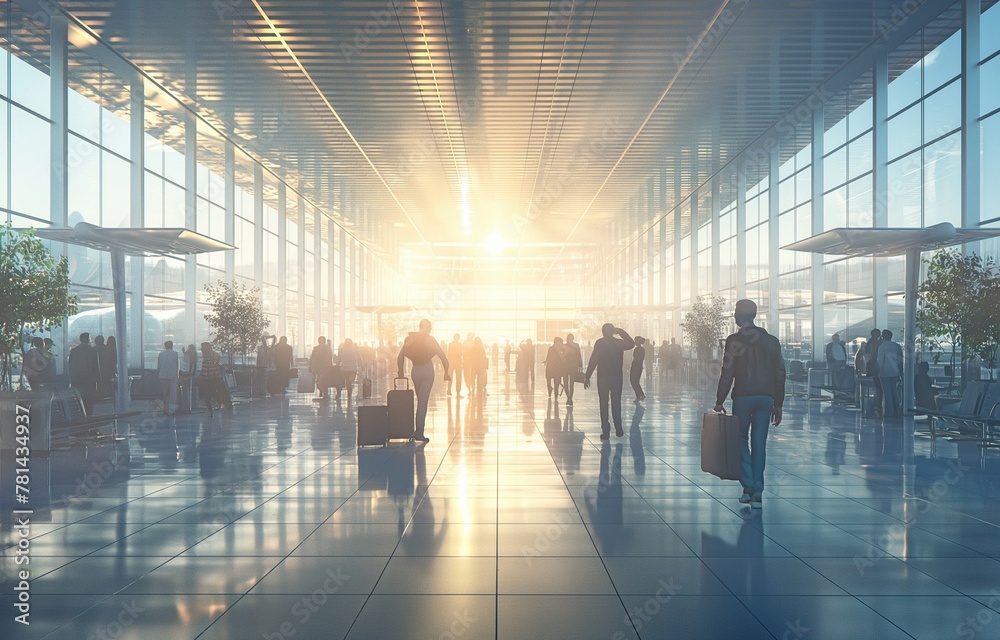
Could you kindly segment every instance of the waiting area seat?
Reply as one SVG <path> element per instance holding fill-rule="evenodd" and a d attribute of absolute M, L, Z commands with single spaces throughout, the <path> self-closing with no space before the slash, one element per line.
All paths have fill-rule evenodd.
<path fill-rule="evenodd" d="M 1000 382 L 973 381 L 968 383 L 956 407 L 953 402 L 947 409 L 937 410 L 920 410 L 929 417 L 929 426 L 928 435 L 935 437 L 939 435 L 946 435 L 952 438 L 972 439 L 980 441 L 984 444 L 997 444 L 1000 433 L 996 427 L 1000 427 Z"/>
<path fill-rule="evenodd" d="M 97 441 L 110 438 L 114 440 L 118 439 L 117 426 L 118 420 L 139 415 L 141 412 L 137 411 L 87 416 L 79 390 L 71 389 L 56 391 L 53 396 L 51 419 L 51 439 L 52 447 L 67 446 L 80 441 Z M 111 426 L 110 432 L 101 428 Z"/>

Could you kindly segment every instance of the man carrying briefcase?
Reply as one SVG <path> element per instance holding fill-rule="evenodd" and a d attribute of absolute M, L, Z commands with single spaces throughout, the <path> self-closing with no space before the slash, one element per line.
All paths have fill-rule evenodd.
<path fill-rule="evenodd" d="M 776 338 L 754 324 L 757 308 L 754 302 L 744 299 L 736 302 L 734 318 L 740 330 L 729 336 L 726 340 L 715 411 L 724 412 L 724 403 L 732 388 L 732 413 L 740 419 L 740 451 L 743 468 L 741 482 L 744 489 L 739 501 L 754 508 L 762 508 L 763 479 L 766 456 L 766 445 L 769 423 L 780 425 L 786 374 L 780 344 Z"/>

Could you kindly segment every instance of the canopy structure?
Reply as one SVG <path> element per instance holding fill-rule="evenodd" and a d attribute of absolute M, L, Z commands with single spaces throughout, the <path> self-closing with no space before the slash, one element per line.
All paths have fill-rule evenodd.
<path fill-rule="evenodd" d="M 984 240 L 1000 236 L 1000 229 L 973 229 L 957 228 L 950 223 L 941 223 L 927 228 L 841 228 L 830 230 L 806 239 L 784 246 L 783 250 L 858 257 L 865 256 L 884 257 L 905 255 L 905 284 L 904 343 L 905 359 L 903 406 L 904 412 L 911 412 L 914 406 L 916 308 L 921 252 Z"/>
<path fill-rule="evenodd" d="M 128 411 L 130 402 L 127 360 L 128 344 L 126 317 L 126 300 L 124 259 L 126 255 L 137 256 L 170 255 L 191 255 L 222 250 L 232 250 L 236 247 L 184 228 L 104 228 L 81 221 L 71 228 L 48 228 L 34 231 L 37 237 L 112 253 L 111 259 L 115 316 L 118 384 L 116 398 L 116 412 Z"/>

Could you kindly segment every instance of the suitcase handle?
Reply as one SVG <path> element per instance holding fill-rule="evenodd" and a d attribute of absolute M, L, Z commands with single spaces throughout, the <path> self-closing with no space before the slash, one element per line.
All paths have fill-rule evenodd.
<path fill-rule="evenodd" d="M 398 377 L 394 379 L 394 390 L 399 390 L 398 383 L 401 380 L 405 382 L 404 390 L 409 390 L 409 379 L 405 377 Z"/>

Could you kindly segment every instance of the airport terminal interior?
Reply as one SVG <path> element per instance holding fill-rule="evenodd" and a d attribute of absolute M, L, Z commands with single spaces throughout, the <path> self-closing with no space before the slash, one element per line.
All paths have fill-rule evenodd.
<path fill-rule="evenodd" d="M 928 292 L 946 258 L 972 265 L 1000 290 L 1000 3 L 990 0 L 0 0 L 0 256 L 3 345 L 0 355 L 0 637 L 6 639 L 664 639 L 1000 639 L 1000 383 L 996 382 L 997 304 L 973 296 L 960 322 L 986 324 L 981 347 L 933 313 L 972 276 Z M 750 356 L 722 349 L 745 298 L 756 303 L 755 323 L 775 338 L 773 392 L 726 398 L 723 408 L 747 423 L 747 396 L 778 403 L 757 413 L 749 455 L 765 467 L 761 489 L 736 441 L 711 440 L 720 377 Z M 53 292 L 16 290 L 11 264 L 33 234 L 74 302 L 51 312 Z M 712 469 L 705 457 L 727 443 L 736 461 L 735 476 Z M 738 366 L 734 394 L 746 393 L 751 367 Z M 56 322 L 19 324 L 43 306 Z M 95 353 L 92 379 L 77 373 L 87 353 Z M 607 322 L 619 337 L 598 344 Z"/>

